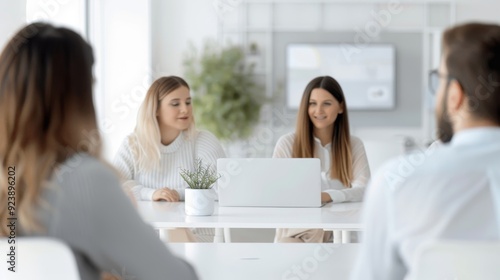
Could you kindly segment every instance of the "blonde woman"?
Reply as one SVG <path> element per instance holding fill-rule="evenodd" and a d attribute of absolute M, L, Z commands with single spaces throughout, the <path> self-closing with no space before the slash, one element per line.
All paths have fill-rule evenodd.
<path fill-rule="evenodd" d="M 174 202 L 184 200 L 184 191 L 187 185 L 179 174 L 180 168 L 193 169 L 196 157 L 202 159 L 204 163 L 216 168 L 216 159 L 226 157 L 221 145 L 214 135 L 206 131 L 196 131 L 194 123 L 189 85 L 182 78 L 175 76 L 158 78 L 151 86 L 139 110 L 135 131 L 124 140 L 115 158 L 114 163 L 125 179 L 124 186 L 131 190 L 137 200 L 163 201 Z M 210 241 L 213 237 L 213 230 L 203 229 L 194 229 L 199 241 Z M 189 232 L 185 232 L 189 241 L 192 241 Z"/>
<path fill-rule="evenodd" d="M 197 279 L 190 265 L 174 256 L 169 251 L 156 237 L 153 229 L 144 223 L 123 191 L 114 170 L 100 160 L 100 141 L 90 141 L 87 134 L 98 135 L 92 92 L 92 74 L 93 56 L 91 47 L 76 33 L 66 28 L 57 28 L 47 24 L 36 23 L 23 28 L 9 41 L 0 57 L 0 193 L 0 219 L 5 222 L 10 217 L 17 217 L 17 236 L 45 236 L 59 239 L 69 245 L 75 255 L 81 279 L 98 279 L 102 271 L 121 273 L 126 269 L 126 274 L 135 279 Z M 0 236 L 7 237 L 12 234 L 7 223 L 3 222 L 0 227 Z M 7 204 L 15 200 L 15 210 L 8 211 Z"/>
<path fill-rule="evenodd" d="M 278 140 L 272 157 L 279 158 L 319 158 L 321 162 L 322 191 L 321 196 L 322 202 L 329 202 L 338 203 L 350 201 L 361 201 L 370 176 L 370 172 L 363 144 L 359 138 L 350 135 L 346 102 L 341 86 L 334 78 L 327 76 L 314 78 L 306 87 L 300 105 L 295 133 L 290 133 L 283 136 Z M 319 229 L 278 229 L 275 238 L 275 242 L 324 242 L 331 238 L 331 232 L 325 232 Z"/>

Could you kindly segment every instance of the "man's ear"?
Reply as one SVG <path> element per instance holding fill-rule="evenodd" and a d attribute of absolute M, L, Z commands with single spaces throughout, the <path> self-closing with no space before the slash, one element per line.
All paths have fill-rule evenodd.
<path fill-rule="evenodd" d="M 462 87 L 459 83 L 459 82 L 455 80 L 451 80 L 448 86 L 447 105 L 449 113 L 452 114 L 456 113 L 460 110 L 465 109 L 467 109 L 462 107 L 467 105 L 465 101 L 466 99 L 465 93 Z"/>

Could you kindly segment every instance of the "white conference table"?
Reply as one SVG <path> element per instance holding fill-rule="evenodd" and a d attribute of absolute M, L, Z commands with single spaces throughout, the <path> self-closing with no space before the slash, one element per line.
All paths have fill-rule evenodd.
<path fill-rule="evenodd" d="M 214 228 L 218 229 L 243 228 L 318 228 L 334 231 L 334 243 L 350 243 L 349 236 L 345 231 L 357 231 L 361 230 L 361 224 L 360 215 L 362 203 L 346 203 L 336 204 L 330 203 L 320 208 L 289 208 L 257 207 L 219 207 L 216 201 L 214 214 L 210 216 L 186 216 L 184 209 L 184 202 L 164 202 L 138 201 L 137 204 L 139 212 L 145 221 L 149 223 L 155 228 L 159 229 L 176 228 Z M 228 235 L 229 230 L 225 230 L 226 241 L 231 238 Z M 220 234 L 216 234 L 220 239 Z"/>
<path fill-rule="evenodd" d="M 247 280 L 304 279 L 313 280 L 318 279 L 349 279 L 352 270 L 358 253 L 359 244 L 308 243 L 301 244 L 291 243 L 226 243 L 222 244 L 206 243 L 170 243 L 166 245 L 177 255 L 185 259 L 194 266 L 201 280 Z"/>

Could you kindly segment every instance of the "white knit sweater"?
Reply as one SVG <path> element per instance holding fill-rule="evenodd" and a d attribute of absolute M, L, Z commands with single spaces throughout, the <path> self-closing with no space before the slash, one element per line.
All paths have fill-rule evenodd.
<path fill-rule="evenodd" d="M 161 146 L 161 155 L 160 162 L 155 167 L 150 170 L 138 170 L 137 160 L 134 158 L 130 144 L 130 135 L 125 139 L 121 145 L 114 159 L 114 164 L 121 173 L 125 179 L 124 186 L 130 188 L 138 200 L 152 200 L 153 194 L 157 189 L 167 187 L 171 189 L 175 189 L 179 194 L 180 200 L 184 200 L 184 191 L 187 185 L 180 175 L 180 168 L 191 169 L 194 167 L 196 157 L 202 159 L 205 164 L 209 164 L 216 169 L 216 159 L 226 157 L 223 149 L 218 140 L 214 135 L 207 131 L 199 131 L 196 136 L 189 139 L 185 138 L 185 133 L 180 133 L 178 137 L 170 144 L 166 146 Z"/>

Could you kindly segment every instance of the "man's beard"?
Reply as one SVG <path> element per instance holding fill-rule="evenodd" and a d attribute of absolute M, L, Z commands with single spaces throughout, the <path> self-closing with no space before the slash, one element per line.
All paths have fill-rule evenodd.
<path fill-rule="evenodd" d="M 437 125 L 437 136 L 443 143 L 447 143 L 450 142 L 453 136 L 453 129 L 452 124 L 447 112 L 447 105 L 446 100 L 444 100 L 441 112 L 439 114 L 438 112 Z"/>

